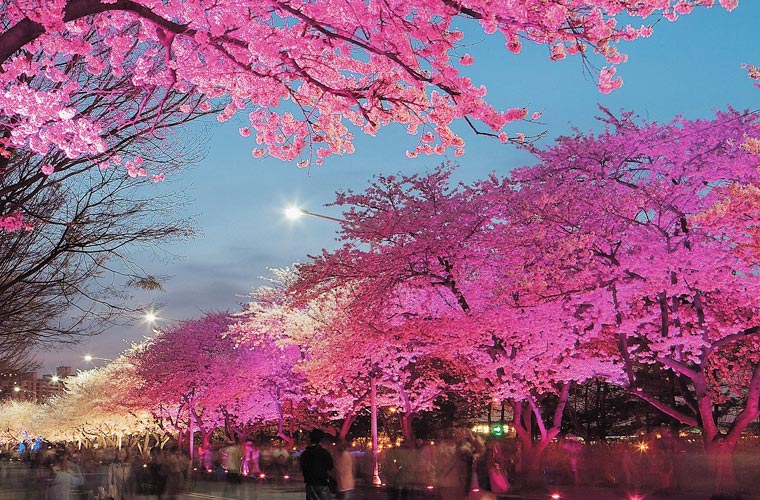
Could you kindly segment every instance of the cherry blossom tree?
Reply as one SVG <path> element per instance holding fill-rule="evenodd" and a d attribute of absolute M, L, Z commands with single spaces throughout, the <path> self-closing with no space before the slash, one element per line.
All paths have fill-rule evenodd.
<path fill-rule="evenodd" d="M 235 421 L 242 438 L 247 429 L 277 422 L 277 436 L 290 446 L 294 443 L 294 433 L 309 422 L 304 421 L 305 395 L 304 379 L 295 369 L 302 356 L 297 346 L 279 345 L 272 338 L 265 335 L 259 335 L 253 345 L 236 347 L 234 355 L 225 365 L 226 370 L 216 370 L 213 375 L 218 389 L 214 394 L 218 406 L 224 409 L 229 422 Z M 207 397 L 206 402 L 212 403 L 212 399 Z"/>
<path fill-rule="evenodd" d="M 127 357 L 122 356 L 100 367 L 79 372 L 75 375 L 64 380 L 65 392 L 50 399 L 40 406 L 40 411 L 34 421 L 39 433 L 50 441 L 65 442 L 81 442 L 93 445 L 118 447 L 138 445 L 143 438 L 162 434 L 158 424 L 147 409 L 126 404 L 129 391 L 135 382 L 133 374 L 134 368 Z"/>
<path fill-rule="evenodd" d="M 166 424 L 166 431 L 184 433 L 195 428 L 200 431 L 204 447 L 208 446 L 211 433 L 218 428 L 224 428 L 230 440 L 242 441 L 255 426 L 279 421 L 279 436 L 291 443 L 293 438 L 284 427 L 286 407 L 291 414 L 301 400 L 301 381 L 293 372 L 293 366 L 300 356 L 297 348 L 279 345 L 260 335 L 250 346 L 241 346 L 227 331 L 235 320 L 227 313 L 211 313 L 198 320 L 186 321 L 161 331 L 155 337 L 136 347 L 130 356 L 135 364 L 138 383 L 133 386 L 131 404 L 148 408 Z"/>
<path fill-rule="evenodd" d="M 474 190 L 461 185 L 449 186 L 453 166 L 445 164 L 427 175 L 379 176 L 364 193 L 339 193 L 335 205 L 350 207 L 344 213 L 341 238 L 346 244 L 336 252 L 324 252 L 309 263 L 298 266 L 302 279 L 293 286 L 293 292 L 302 300 L 328 296 L 336 289 L 347 291 L 345 305 L 340 308 L 346 318 L 339 320 L 346 325 L 332 329 L 347 338 L 338 341 L 345 346 L 351 346 L 351 336 L 367 339 L 365 366 L 376 367 L 381 376 L 378 383 L 396 394 L 396 405 L 403 411 L 402 424 L 407 438 L 411 438 L 411 419 L 421 411 L 431 409 L 437 398 L 443 397 L 465 367 L 461 360 L 446 356 L 459 340 L 461 325 L 469 321 L 468 314 L 484 295 L 475 291 L 475 275 L 483 279 L 480 284 L 482 290 L 488 289 L 486 270 L 475 268 L 472 264 L 483 248 L 477 243 L 491 223 L 485 211 L 489 203 Z"/>
<path fill-rule="evenodd" d="M 71 101 L 84 91 L 96 94 L 109 91 L 108 87 L 87 88 L 61 70 L 70 64 L 84 63 L 90 75 L 131 75 L 132 86 L 145 94 L 139 106 L 149 102 L 161 105 L 170 91 L 227 99 L 227 106 L 218 118 L 224 120 L 245 109 L 251 124 L 240 131 L 243 136 L 256 133 L 255 157 L 268 153 L 282 159 L 320 162 L 325 156 L 353 151 L 353 128 L 372 134 L 389 122 L 401 123 L 420 136 L 420 146 L 409 154 L 440 152 L 452 147 L 457 154 L 465 142 L 450 128 L 454 119 L 478 120 L 507 142 L 504 125 L 527 116 L 521 106 L 500 113 L 485 102 L 485 90 L 462 74 L 461 68 L 474 62 L 462 47 L 463 32 L 458 24 L 475 23 L 487 34 L 500 33 L 509 51 L 519 54 L 525 41 L 546 46 L 549 58 L 557 60 L 576 53 L 603 67 L 599 71 L 599 89 L 606 93 L 622 85 L 614 69 L 627 58 L 617 50 L 618 43 L 650 36 L 654 22 L 661 17 L 673 20 L 695 8 L 714 4 L 704 0 L 614 2 L 607 0 L 568 1 L 527 0 L 516 3 L 429 1 L 377 3 L 325 0 L 306 5 L 285 1 L 241 3 L 224 1 L 211 4 L 189 0 L 166 2 L 150 0 L 58 0 L 53 2 L 4 0 L 0 12 L 0 44 L 1 84 L 6 90 L 0 102 L 4 149 L 27 149 L 42 155 L 55 148 L 71 158 L 107 155 L 113 143 L 100 132 L 108 125 L 92 117 Z M 28 84 L 30 76 L 49 83 L 45 88 Z M 621 24 L 636 18 L 647 18 L 648 25 Z M 139 110 L 120 121 L 126 124 L 141 116 Z M 737 0 L 719 0 L 729 10 L 737 6 Z"/>
<path fill-rule="evenodd" d="M 5 400 L 0 405 L 0 441 L 16 444 L 25 439 L 25 435 L 39 435 L 38 430 L 34 425 L 35 418 L 39 415 L 40 405 L 30 401 L 25 401 Z"/>
<path fill-rule="evenodd" d="M 355 342 L 349 354 L 340 332 L 354 332 L 354 329 L 344 329 L 342 307 L 346 297 L 337 290 L 320 300 L 314 300 L 305 305 L 296 303 L 289 297 L 288 289 L 298 281 L 299 274 L 292 268 L 273 270 L 269 283 L 254 290 L 249 303 L 238 317 L 238 322 L 230 328 L 230 334 L 242 348 L 257 350 L 263 345 L 273 343 L 281 348 L 294 349 L 297 354 L 290 367 L 288 389 L 293 395 L 286 405 L 292 409 L 302 408 L 319 417 L 325 417 L 318 421 L 301 414 L 299 421 L 305 426 L 320 427 L 341 439 L 345 438 L 359 410 L 366 404 L 369 388 L 369 377 L 363 356 L 356 354 L 363 349 Z M 279 418 L 278 433 L 282 434 L 284 420 Z M 342 420 L 339 428 L 333 427 L 333 423 Z M 298 417 L 291 412 L 290 421 Z"/>
<path fill-rule="evenodd" d="M 543 235 L 548 249 L 559 240 L 566 247 L 565 260 L 555 255 L 556 265 L 544 267 L 552 278 L 540 291 L 543 296 L 561 296 L 572 303 L 578 320 L 586 323 L 600 356 L 618 355 L 632 393 L 684 424 L 702 429 L 705 449 L 716 473 L 717 489 L 731 488 L 733 481 L 730 455 L 747 425 L 759 415 L 760 365 L 754 350 L 758 340 L 758 297 L 757 260 L 751 252 L 758 213 L 747 204 L 757 187 L 759 158 L 743 146 L 760 136 L 755 114 L 730 111 L 718 113 L 713 121 L 677 119 L 666 125 L 639 123 L 629 113 L 618 119 L 605 110 L 608 128 L 603 133 L 560 138 L 556 145 L 538 153 L 542 163 L 514 175 L 525 200 L 533 200 L 529 210 L 536 233 Z M 638 381 L 638 367 L 642 364 L 658 367 L 663 378 L 675 380 L 679 393 L 673 401 L 659 399 Z M 740 410 L 719 420 L 718 405 L 732 401 Z M 747 209 L 728 212 L 733 206 Z"/>
<path fill-rule="evenodd" d="M 358 412 L 369 406 L 370 386 L 376 384 L 378 392 L 377 405 L 399 409 L 403 433 L 408 442 L 415 442 L 411 421 L 420 411 L 431 409 L 438 398 L 446 395 L 453 377 L 441 376 L 451 371 L 451 363 L 424 353 L 422 334 L 410 335 L 411 328 L 394 329 L 392 324 L 370 323 L 347 312 L 357 290 L 337 287 L 306 300 L 304 296 L 292 295 L 296 288 L 304 290 L 299 274 L 291 270 L 276 271 L 272 287 L 262 287 L 254 293 L 255 301 L 249 304 L 239 323 L 231 329 L 232 334 L 238 337 L 243 345 L 249 345 L 261 336 L 278 339 L 279 344 L 298 346 L 301 357 L 294 370 L 303 375 L 304 397 L 317 415 L 324 416 L 319 425 L 344 440 Z M 425 345 L 434 346 L 435 342 L 429 337 Z M 331 421 L 339 421 L 340 427 L 333 427 Z"/>
<path fill-rule="evenodd" d="M 214 396 L 215 392 L 224 389 L 217 386 L 214 371 L 233 361 L 235 350 L 232 342 L 222 337 L 231 322 L 228 313 L 211 313 L 198 320 L 185 321 L 162 330 L 153 337 L 132 350 L 130 357 L 135 366 L 136 383 L 132 386 L 130 404 L 145 408 L 165 422 L 167 432 L 186 432 L 191 426 L 200 431 L 205 448 L 213 430 L 224 423 L 224 416 L 217 404 L 206 404 L 205 398 Z"/>
<path fill-rule="evenodd" d="M 342 286 L 351 288 L 351 302 L 344 308 L 353 326 L 360 321 L 377 326 L 368 332 L 378 349 L 398 349 L 404 362 L 390 369 L 402 398 L 402 409 L 409 399 L 400 381 L 410 381 L 418 397 L 424 393 L 442 395 L 446 390 L 439 385 L 453 386 L 464 393 L 483 394 L 509 400 L 517 412 L 516 425 L 523 440 L 524 454 L 537 478 L 541 456 L 547 444 L 559 431 L 570 382 L 602 371 L 588 368 L 574 373 L 569 366 L 588 361 L 565 355 L 565 370 L 553 370 L 559 352 L 569 353 L 581 334 L 571 328 L 563 343 L 558 340 L 550 347 L 544 340 L 550 328 L 536 330 L 535 315 L 514 313 L 514 296 L 526 280 L 510 270 L 522 264 L 517 248 L 514 256 L 503 250 L 517 241 L 504 236 L 512 234 L 510 204 L 517 191 L 508 183 L 495 177 L 471 186 L 449 186 L 453 167 L 445 165 L 427 175 L 378 177 L 364 193 L 338 193 L 337 205 L 347 205 L 341 236 L 346 245 L 334 252 L 326 252 L 299 268 L 304 278 L 294 289 L 308 298 Z M 447 377 L 407 378 L 424 361 L 435 361 Z M 560 399 L 548 426 L 544 426 L 542 402 L 549 402 L 553 393 Z M 540 420 L 541 439 L 535 441 L 533 430 L 535 419 Z M 512 326 L 519 321 L 522 328 Z"/>

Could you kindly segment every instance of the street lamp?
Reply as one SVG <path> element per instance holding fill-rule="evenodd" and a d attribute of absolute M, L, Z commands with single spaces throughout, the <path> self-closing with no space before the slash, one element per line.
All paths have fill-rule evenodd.
<path fill-rule="evenodd" d="M 326 215 L 308 211 L 302 208 L 295 206 L 289 206 L 284 211 L 286 217 L 292 220 L 298 219 L 300 217 L 304 215 L 312 216 L 336 222 L 341 223 L 345 222 L 345 220 L 338 218 Z"/>
<path fill-rule="evenodd" d="M 34 391 L 26 389 L 22 389 L 19 385 L 14 385 L 13 391 L 17 398 L 26 400 L 27 401 L 37 401 L 38 394 Z M 23 397 L 21 394 L 22 392 L 26 394 Z"/>
<path fill-rule="evenodd" d="M 372 483 L 376 486 L 381 486 L 382 482 L 379 476 L 379 460 L 378 437 L 377 412 L 377 378 L 380 373 L 379 367 L 375 367 L 369 375 L 370 379 L 370 395 L 371 417 L 372 450 L 373 460 L 373 472 Z M 340 223 L 347 222 L 343 219 L 312 212 L 296 206 L 289 206 L 284 211 L 286 217 L 293 220 L 305 215 L 312 216 Z"/>
<path fill-rule="evenodd" d="M 89 363 L 95 360 L 109 361 L 113 361 L 112 359 L 108 358 L 97 357 L 90 354 L 85 354 L 83 357 L 84 361 L 88 362 Z"/>
<path fill-rule="evenodd" d="M 157 311 L 151 307 L 151 309 L 147 310 L 143 313 L 142 321 L 148 324 L 150 329 L 152 333 L 157 334 L 161 333 L 161 329 L 158 325 L 159 321 L 176 321 L 175 319 L 162 316 L 159 316 Z"/>
<path fill-rule="evenodd" d="M 379 460 L 378 437 L 377 406 L 377 396 L 376 381 L 379 371 L 376 366 L 370 374 L 371 424 L 373 463 L 373 471 L 372 484 L 375 486 L 381 486 L 382 482 L 379 476 Z"/>

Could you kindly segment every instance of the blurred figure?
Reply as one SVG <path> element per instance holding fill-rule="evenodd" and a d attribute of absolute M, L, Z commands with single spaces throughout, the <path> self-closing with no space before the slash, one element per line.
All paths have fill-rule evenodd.
<path fill-rule="evenodd" d="M 177 445 L 173 444 L 168 451 L 164 451 L 164 457 L 162 463 L 162 467 L 165 477 L 165 492 L 167 500 L 177 500 L 180 491 L 184 483 L 184 470 L 183 461 Z"/>
<path fill-rule="evenodd" d="M 72 500 L 72 489 L 82 485 L 84 481 L 81 471 L 78 465 L 69 461 L 65 455 L 55 455 L 51 464 L 52 470 L 52 476 L 49 480 L 46 499 L 49 500 Z"/>
<path fill-rule="evenodd" d="M 485 480 L 480 486 L 486 488 L 498 497 L 506 494 L 510 489 L 508 461 L 502 443 L 496 441 L 492 441 L 487 444 L 482 462 L 486 471 Z"/>
<path fill-rule="evenodd" d="M 139 481 L 141 494 L 155 496 L 158 500 L 162 500 L 164 494 L 166 482 L 165 472 L 163 468 L 163 459 L 161 450 L 157 447 L 150 449 L 150 456 L 147 463 L 143 465 Z"/>
<path fill-rule="evenodd" d="M 561 448 L 564 450 L 568 457 L 573 483 L 575 485 L 580 485 L 580 477 L 579 464 L 581 455 L 583 451 L 584 445 L 576 435 L 569 434 L 561 439 Z"/>
<path fill-rule="evenodd" d="M 468 479 L 471 467 L 467 460 L 466 449 L 461 449 L 456 442 L 449 440 L 437 442 L 434 449 L 433 464 L 433 470 L 434 484 L 439 488 L 441 500 L 464 500 L 467 496 L 469 488 Z"/>
<path fill-rule="evenodd" d="M 206 473 L 212 473 L 214 469 L 214 453 L 212 447 L 209 445 L 205 446 L 201 446 L 199 449 L 199 457 L 201 466 Z"/>
<path fill-rule="evenodd" d="M 107 490 L 114 500 L 126 500 L 129 489 L 129 481 L 130 467 L 127 458 L 127 454 L 126 450 L 118 450 L 114 460 L 108 467 L 107 474 Z"/>
<path fill-rule="evenodd" d="M 336 498 L 340 500 L 351 500 L 355 489 L 354 466 L 353 456 L 351 454 L 346 443 L 342 440 L 338 445 L 334 462 L 335 470 L 335 474 L 337 482 L 337 489 Z"/>
<path fill-rule="evenodd" d="M 108 494 L 104 485 L 98 485 L 90 497 L 93 500 L 114 500 L 114 497 Z"/>
<path fill-rule="evenodd" d="M 290 457 L 288 450 L 283 446 L 277 446 L 273 451 L 273 460 L 274 472 L 276 475 L 278 480 L 284 479 L 285 476 L 288 475 L 288 468 Z"/>
<path fill-rule="evenodd" d="M 402 446 L 390 449 L 387 453 L 384 464 L 383 471 L 388 487 L 388 496 L 389 500 L 409 500 L 413 498 L 418 490 L 422 491 L 425 487 L 423 476 L 421 477 L 418 460 L 418 450 L 411 448 L 405 443 Z"/>
<path fill-rule="evenodd" d="M 325 433 L 319 429 L 313 429 L 310 433 L 310 444 L 303 452 L 300 457 L 300 466 L 304 478 L 306 493 L 306 500 L 331 500 L 331 495 L 328 484 L 329 473 L 333 468 L 333 459 L 329 452 L 320 445 Z"/>
<path fill-rule="evenodd" d="M 243 457 L 240 445 L 231 442 L 223 451 L 223 459 L 226 472 L 226 482 L 224 490 L 225 497 L 228 494 L 238 498 L 241 482 L 241 469 L 243 461 Z"/>
<path fill-rule="evenodd" d="M 259 456 L 260 454 L 259 450 L 252 441 L 248 440 L 245 444 L 244 455 L 242 469 L 242 474 L 245 476 L 251 476 L 258 477 L 261 472 L 259 465 Z"/>

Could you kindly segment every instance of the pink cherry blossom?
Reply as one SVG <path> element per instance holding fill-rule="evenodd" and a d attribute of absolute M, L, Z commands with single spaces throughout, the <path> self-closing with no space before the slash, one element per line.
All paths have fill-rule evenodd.
<path fill-rule="evenodd" d="M 468 66 L 473 64 L 475 60 L 470 54 L 466 54 L 461 57 L 459 61 L 462 66 Z"/>
<path fill-rule="evenodd" d="M 253 132 L 268 155 L 288 161 L 311 154 L 317 138 L 328 142 L 331 155 L 352 152 L 354 128 L 373 136 L 382 125 L 403 124 L 412 134 L 423 124 L 426 130 L 447 131 L 437 142 L 434 152 L 461 148 L 453 123 L 464 118 L 475 120 L 498 136 L 511 121 L 509 112 L 496 111 L 485 99 L 485 88 L 460 74 L 461 67 L 476 63 L 471 55 L 453 56 L 464 45 L 465 33 L 451 28 L 461 15 L 478 19 L 483 33 L 503 37 L 508 51 L 520 54 L 524 44 L 548 46 L 553 60 L 580 53 L 610 66 L 601 71 L 599 89 L 608 93 L 623 83 L 613 78 L 614 66 L 626 60 L 617 45 L 651 34 L 653 22 L 639 29 L 618 25 L 619 20 L 657 16 L 675 18 L 711 2 L 646 0 L 631 3 L 589 0 L 498 2 L 473 0 L 461 12 L 441 0 L 396 0 L 375 4 L 352 0 L 337 5 L 335 0 L 318 0 L 304 4 L 247 2 L 183 0 L 168 2 L 148 0 L 126 6 L 114 1 L 92 2 L 46 1 L 21 9 L 15 0 L 0 0 L 1 41 L 0 114 L 12 118 L 9 146 L 41 153 L 57 147 L 70 159 L 100 154 L 108 149 L 106 138 L 99 136 L 104 124 L 93 122 L 75 96 L 104 89 L 81 87 L 82 81 L 69 79 L 60 67 L 81 59 L 91 75 L 107 80 L 107 73 L 130 76 L 134 89 L 162 92 L 172 89 L 203 100 L 196 110 L 204 113 L 224 104 L 216 119 L 223 122 L 242 112 L 251 122 L 240 130 Z M 28 84 L 30 74 L 52 85 L 40 87 Z M 737 0 L 720 0 L 728 11 L 736 7 Z M 197 108 L 183 102 L 178 109 L 186 114 Z M 131 53 L 136 39 L 142 48 L 140 54 Z M 93 38 L 80 36 L 92 28 Z M 393 102 L 404 102 L 405 106 L 386 106 Z M 370 31 L 360 34 L 357 25 Z"/>

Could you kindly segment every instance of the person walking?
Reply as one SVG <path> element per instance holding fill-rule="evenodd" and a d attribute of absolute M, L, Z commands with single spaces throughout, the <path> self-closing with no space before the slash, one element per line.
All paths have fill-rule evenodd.
<path fill-rule="evenodd" d="M 255 478 L 258 478 L 261 471 L 259 465 L 259 460 L 260 452 L 257 446 L 249 439 L 245 444 L 242 468 L 242 474 L 245 476 L 251 476 Z"/>
<path fill-rule="evenodd" d="M 108 466 L 107 473 L 107 493 L 116 500 L 126 500 L 129 485 L 130 465 L 127 459 L 127 452 L 121 449 L 116 452 L 115 460 Z"/>
<path fill-rule="evenodd" d="M 65 456 L 55 455 L 51 463 L 53 475 L 49 481 L 46 497 L 46 500 L 72 500 L 72 489 L 82 485 L 84 481 L 82 473 L 78 465 L 68 460 Z"/>
<path fill-rule="evenodd" d="M 243 457 L 240 445 L 234 442 L 230 442 L 224 449 L 222 454 L 226 471 L 225 475 L 226 481 L 224 489 L 224 496 L 232 496 L 235 498 L 239 498 L 242 483 L 241 468 L 243 461 Z"/>
<path fill-rule="evenodd" d="M 355 487 L 354 468 L 354 461 L 346 443 L 343 440 L 338 446 L 334 464 L 336 472 L 337 488 L 336 496 L 338 500 L 352 500 Z"/>
<path fill-rule="evenodd" d="M 306 500 L 331 500 L 331 495 L 328 482 L 329 478 L 329 473 L 333 468 L 333 459 L 329 452 L 324 448 L 320 444 L 324 437 L 324 432 L 319 429 L 313 429 L 310 433 L 310 444 L 303 452 L 300 457 L 300 466 L 304 479 L 306 491 Z"/>

